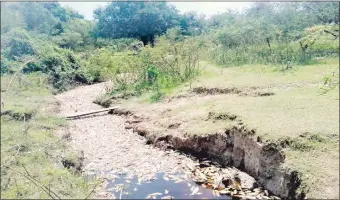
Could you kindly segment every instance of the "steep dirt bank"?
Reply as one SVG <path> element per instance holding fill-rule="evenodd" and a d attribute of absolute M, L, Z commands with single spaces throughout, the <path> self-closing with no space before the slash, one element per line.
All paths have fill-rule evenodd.
<path fill-rule="evenodd" d="M 232 128 L 227 128 L 215 134 L 203 135 L 198 136 L 194 135 L 182 134 L 177 131 L 175 126 L 170 126 L 168 130 L 164 131 L 160 129 L 148 118 L 129 110 L 118 108 L 111 113 L 118 115 L 125 115 L 128 123 L 127 128 L 131 129 L 146 138 L 150 144 L 163 148 L 177 149 L 184 152 L 191 153 L 197 156 L 207 156 L 225 166 L 234 166 L 248 173 L 259 181 L 263 185 L 273 193 L 278 196 L 288 199 L 303 199 L 305 196 L 305 192 L 303 189 L 297 172 L 282 168 L 281 164 L 285 161 L 285 156 L 281 147 L 273 143 L 262 143 L 259 137 L 255 137 L 255 130 L 248 129 L 244 126 L 232 126 Z"/>

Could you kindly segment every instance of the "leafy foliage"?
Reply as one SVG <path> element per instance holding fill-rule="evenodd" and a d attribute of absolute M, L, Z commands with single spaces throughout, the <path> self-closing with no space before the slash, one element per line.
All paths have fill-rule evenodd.
<path fill-rule="evenodd" d="M 328 22 L 335 23 L 340 23 L 334 20 L 333 14 L 339 13 L 333 7 L 339 8 L 339 3 L 324 4 L 320 2 L 310 4 L 304 3 L 260 3 L 256 3 L 244 13 L 229 12 L 212 17 L 208 25 L 217 30 L 207 34 L 211 39 L 213 37 L 207 56 L 218 64 L 227 65 L 238 65 L 255 63 L 268 64 L 290 65 L 299 64 L 307 64 L 311 62 L 313 58 L 327 56 L 331 56 L 339 54 L 339 45 L 336 39 L 337 25 L 328 24 Z M 321 10 L 326 11 L 323 16 L 329 20 L 322 20 L 314 15 L 320 14 Z M 325 32 L 329 33 L 328 36 Z"/>
<path fill-rule="evenodd" d="M 95 11 L 95 16 L 98 21 L 96 28 L 96 35 L 99 37 L 113 38 L 132 37 L 141 39 L 145 45 L 149 43 L 153 44 L 156 35 L 163 34 L 168 28 L 172 27 L 177 16 L 177 11 L 174 7 L 169 5 L 164 2 L 113 2 L 104 9 L 100 8 Z"/>
<path fill-rule="evenodd" d="M 297 64 L 308 64 L 318 57 L 339 55 L 339 45 L 337 41 L 339 35 L 338 22 L 338 12 L 339 4 L 335 2 L 325 2 L 255 3 L 248 9 L 243 12 L 229 11 L 207 18 L 194 12 L 181 14 L 172 6 L 164 2 L 112 2 L 105 7 L 97 9 L 94 13 L 95 21 L 84 20 L 83 16 L 69 8 L 62 8 L 59 3 L 51 2 L 40 3 L 34 2 L 23 3 L 2 3 L 2 7 L 1 66 L 1 73 L 13 73 L 27 57 L 33 56 L 37 59 L 25 67 L 24 72 L 41 71 L 49 75 L 51 83 L 60 90 L 64 90 L 78 83 L 90 83 L 114 78 L 122 85 L 128 77 L 137 76 L 140 81 L 135 82 L 135 88 L 140 91 L 146 88 L 157 91 L 161 88 L 169 87 L 193 78 L 195 73 L 190 69 L 195 68 L 189 64 L 199 56 L 225 66 L 248 64 L 271 64 L 280 65 L 284 69 L 288 69 Z M 146 81 L 146 74 L 158 74 L 154 81 Z M 154 48 L 144 47 L 148 43 Z M 117 76 L 125 73 L 124 78 Z M 191 52 L 195 48 L 200 50 Z"/>
<path fill-rule="evenodd" d="M 189 81 L 195 77 L 199 71 L 199 51 L 201 48 L 197 42 L 194 42 L 194 39 L 177 42 L 175 41 L 167 42 L 171 38 L 175 38 L 171 30 L 169 30 L 168 34 L 157 39 L 156 45 L 154 48 L 146 47 L 138 51 L 128 51 L 121 53 L 106 49 L 102 49 L 95 54 L 89 59 L 89 63 L 86 67 L 86 70 L 92 74 L 96 74 L 96 79 L 105 78 L 112 78 L 115 83 L 116 87 L 112 93 L 115 94 L 129 91 L 137 95 L 144 93 L 142 92 L 152 91 L 156 92 L 155 99 L 160 99 L 163 89 L 170 88 L 183 82 Z"/>
<path fill-rule="evenodd" d="M 6 34 L 3 38 L 3 44 L 2 44 L 5 50 L 3 53 L 7 59 L 18 60 L 23 56 L 26 55 L 31 55 L 35 53 L 35 51 L 33 45 L 32 40 L 28 34 L 24 29 L 13 29 Z"/>

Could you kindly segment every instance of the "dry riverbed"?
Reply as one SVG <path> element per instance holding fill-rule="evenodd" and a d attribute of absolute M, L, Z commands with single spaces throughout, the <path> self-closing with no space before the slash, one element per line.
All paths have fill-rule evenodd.
<path fill-rule="evenodd" d="M 270 196 L 267 191 L 260 187 L 252 177 L 234 168 L 221 168 L 217 163 L 213 163 L 208 160 L 198 160 L 192 157 L 173 150 L 162 150 L 147 144 L 146 139 L 131 130 L 126 128 L 125 120 L 120 116 L 103 113 L 77 119 L 70 120 L 68 130 L 62 130 L 64 137 L 69 137 L 75 149 L 83 153 L 82 173 L 88 177 L 95 177 L 103 180 L 103 184 L 95 191 L 95 198 L 214 198 L 230 198 L 230 196 L 242 198 L 263 198 L 263 196 Z M 103 108 L 93 102 L 96 98 L 104 93 L 108 83 L 94 84 L 96 85 L 82 86 L 58 95 L 56 97 L 60 103 L 60 116 L 67 116 Z"/>

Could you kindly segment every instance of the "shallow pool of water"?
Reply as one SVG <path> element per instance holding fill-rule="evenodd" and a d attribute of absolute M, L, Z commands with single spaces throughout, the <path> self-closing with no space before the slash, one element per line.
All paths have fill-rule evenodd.
<path fill-rule="evenodd" d="M 167 175 L 163 173 L 156 174 L 156 180 L 141 182 L 137 176 L 131 177 L 124 175 L 117 176 L 117 178 L 113 180 L 109 181 L 106 187 L 106 191 L 114 194 L 115 198 L 130 199 L 142 199 L 146 198 L 153 199 L 169 198 L 180 199 L 200 199 L 204 198 L 211 199 L 232 199 L 230 196 L 224 195 L 217 196 L 213 194 L 213 191 L 197 184 L 189 178 L 186 178 L 185 174 L 175 174 Z"/>

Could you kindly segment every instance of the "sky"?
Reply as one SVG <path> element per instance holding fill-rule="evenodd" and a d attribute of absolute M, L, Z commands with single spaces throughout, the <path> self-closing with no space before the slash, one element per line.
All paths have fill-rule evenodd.
<path fill-rule="evenodd" d="M 171 4 L 175 5 L 177 9 L 181 12 L 196 11 L 200 13 L 204 14 L 208 16 L 226 11 L 228 9 L 237 10 L 241 10 L 249 6 L 252 3 L 246 2 L 168 2 Z M 61 2 L 59 3 L 63 6 L 68 6 L 72 8 L 80 13 L 84 15 L 85 19 L 92 20 L 93 18 L 93 11 L 98 7 L 107 5 L 108 2 Z"/>

